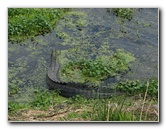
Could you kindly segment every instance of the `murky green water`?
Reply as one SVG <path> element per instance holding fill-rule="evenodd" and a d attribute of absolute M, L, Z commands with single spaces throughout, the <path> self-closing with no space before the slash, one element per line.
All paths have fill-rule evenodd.
<path fill-rule="evenodd" d="M 11 98 L 17 101 L 28 101 L 33 94 L 34 87 L 46 87 L 46 77 L 47 69 L 50 63 L 50 56 L 53 49 L 63 49 L 76 48 L 82 46 L 81 49 L 82 51 L 86 51 L 89 56 L 93 51 L 90 46 L 95 46 L 99 52 L 104 44 L 109 45 L 109 49 L 113 50 L 117 49 L 122 48 L 134 54 L 137 59 L 131 66 L 131 71 L 127 74 L 123 76 L 123 78 L 132 79 L 144 79 L 152 77 L 157 79 L 158 75 L 158 9 L 136 9 L 132 20 L 125 22 L 124 26 L 119 23 L 119 19 L 110 12 L 107 12 L 107 9 L 74 9 L 60 21 L 52 32 L 43 36 L 38 36 L 33 39 L 24 41 L 22 45 L 15 43 L 9 43 L 8 46 L 8 64 L 9 68 L 8 77 L 8 82 L 9 87 L 17 86 L 21 88 L 20 93 Z M 109 83 L 115 81 L 111 78 L 106 81 Z M 121 31 L 122 27 L 124 28 L 124 32 Z M 85 54 L 81 55 L 85 57 Z"/>

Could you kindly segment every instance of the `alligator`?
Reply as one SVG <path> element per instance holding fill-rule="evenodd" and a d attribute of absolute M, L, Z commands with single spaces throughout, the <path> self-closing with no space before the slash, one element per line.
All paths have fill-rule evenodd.
<path fill-rule="evenodd" d="M 59 53 L 55 50 L 53 50 L 51 56 L 51 62 L 49 68 L 48 66 L 48 71 L 46 75 L 46 79 L 47 85 L 50 90 L 59 90 L 61 95 L 65 97 L 70 97 L 78 95 L 82 96 L 86 98 L 109 98 L 116 94 L 121 94 L 121 92 L 118 92 L 114 90 L 109 86 L 93 86 L 86 84 L 71 82 L 65 82 L 61 81 L 60 76 L 59 78 L 59 73 L 58 73 L 61 66 L 60 65 L 59 60 L 58 62 L 58 57 Z"/>

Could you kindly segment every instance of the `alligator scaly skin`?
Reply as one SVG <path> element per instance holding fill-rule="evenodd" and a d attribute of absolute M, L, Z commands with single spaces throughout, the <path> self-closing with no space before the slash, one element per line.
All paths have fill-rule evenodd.
<path fill-rule="evenodd" d="M 60 80 L 58 74 L 60 68 L 60 64 L 58 62 L 57 58 L 58 54 L 57 51 L 53 50 L 51 56 L 51 64 L 49 68 L 48 69 L 48 77 L 52 80 L 56 82 L 60 82 Z"/>

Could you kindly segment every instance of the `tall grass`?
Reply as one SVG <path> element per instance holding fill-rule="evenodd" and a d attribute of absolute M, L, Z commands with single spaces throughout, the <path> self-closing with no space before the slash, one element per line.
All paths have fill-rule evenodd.
<path fill-rule="evenodd" d="M 93 108 L 93 112 L 91 116 L 92 121 L 131 121 L 133 120 L 133 116 L 132 113 L 124 111 L 123 106 L 124 108 L 126 97 L 124 96 L 122 97 L 115 97 L 111 99 L 107 100 L 99 100 L 95 103 Z"/>
<path fill-rule="evenodd" d="M 132 99 L 129 99 L 129 97 L 125 95 L 121 96 L 113 96 L 113 98 L 102 100 L 99 99 L 94 105 L 93 107 L 93 111 L 91 115 L 91 119 L 94 121 L 157 121 L 158 119 L 158 110 L 154 109 L 152 106 L 152 102 L 154 102 L 154 98 L 149 97 L 149 98 L 147 97 L 149 88 L 152 83 L 149 82 L 149 79 L 146 83 L 146 90 L 143 97 L 140 98 L 136 100 Z"/>

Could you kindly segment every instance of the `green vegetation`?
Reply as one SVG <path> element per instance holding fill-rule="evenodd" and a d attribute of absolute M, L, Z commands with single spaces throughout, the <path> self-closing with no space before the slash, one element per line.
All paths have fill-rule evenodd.
<path fill-rule="evenodd" d="M 8 91 L 9 96 L 15 94 L 16 94 L 20 91 L 19 87 L 15 85 L 12 85 L 7 88 L 9 88 Z"/>
<path fill-rule="evenodd" d="M 31 100 L 29 100 L 26 102 L 19 102 L 19 101 L 17 102 L 11 99 L 9 99 L 8 104 L 8 111 L 10 115 L 14 114 L 18 111 L 22 109 L 35 109 L 46 110 L 50 108 L 52 106 L 63 104 L 65 99 L 63 97 L 59 96 L 59 92 L 57 91 L 50 91 L 43 88 L 41 88 L 35 87 L 32 91 L 31 98 L 32 96 Z M 15 94 L 11 94 L 11 96 L 13 96 L 17 94 Z M 9 93 L 11 92 L 10 90 Z"/>
<path fill-rule="evenodd" d="M 78 95 L 70 98 L 64 98 L 60 96 L 56 90 L 51 92 L 46 90 L 39 91 L 39 89 L 34 90 L 34 99 L 26 103 L 20 103 L 12 101 L 8 101 L 9 120 L 24 120 L 28 121 L 32 118 L 37 121 L 44 121 L 48 120 L 55 121 L 158 121 L 158 107 L 156 110 L 155 105 L 159 104 L 157 101 L 156 90 L 149 87 L 156 87 L 158 81 L 152 80 L 143 83 L 139 82 L 140 85 L 146 85 L 145 87 L 141 87 L 137 92 L 133 92 L 132 96 L 126 95 L 113 96 L 112 98 L 106 99 L 87 99 Z M 139 97 L 141 98 L 137 98 L 133 96 L 136 96 L 140 94 L 144 95 Z M 24 116 L 28 114 L 28 117 Z M 144 93 L 142 92 L 146 89 Z M 138 83 L 137 81 L 134 83 Z M 150 97 L 153 96 L 153 98 Z M 33 112 L 33 114 L 30 113 Z"/>
<path fill-rule="evenodd" d="M 23 104 L 9 100 L 8 105 L 8 112 L 10 113 L 15 112 L 21 109 L 26 108 L 29 106 L 27 104 Z"/>
<path fill-rule="evenodd" d="M 121 96 L 119 97 L 115 97 L 110 100 L 105 100 L 99 101 L 96 103 L 95 104 L 93 108 L 93 114 L 95 114 L 91 116 L 92 118 L 92 120 L 97 121 L 129 121 L 133 120 L 133 116 L 131 112 L 129 113 L 128 113 L 123 109 L 125 105 L 126 98 L 125 96 Z"/>
<path fill-rule="evenodd" d="M 125 21 L 128 20 L 130 21 L 132 18 L 134 13 L 134 9 L 130 8 L 113 8 L 112 10 L 114 15 L 118 16 L 117 17 L 117 21 L 121 27 L 121 30 L 120 31 L 124 34 L 126 35 L 127 30 L 124 28 L 126 28 L 125 25 Z"/>
<path fill-rule="evenodd" d="M 135 58 L 132 54 L 121 49 L 117 49 L 116 52 L 111 55 L 103 56 L 97 56 L 95 60 L 87 60 L 83 59 L 79 61 L 79 60 L 72 62 L 71 61 L 67 64 L 60 66 L 62 67 L 60 72 L 62 73 L 60 74 L 63 81 L 69 81 L 74 82 L 75 80 L 82 83 L 89 82 L 93 84 L 94 82 L 98 82 L 111 76 L 113 77 L 115 76 L 119 76 L 124 72 L 128 70 L 130 65 L 129 63 L 133 62 L 135 59 Z"/>
<path fill-rule="evenodd" d="M 59 21 L 58 20 L 62 18 L 69 9 L 58 9 L 36 8 L 9 8 L 8 11 L 8 37 L 10 41 L 21 41 L 25 39 L 34 37 L 34 36 L 47 33 L 54 29 L 55 24 Z"/>
<path fill-rule="evenodd" d="M 139 80 L 131 81 L 132 80 L 127 80 L 124 82 L 120 82 L 117 84 L 116 85 L 116 89 L 123 92 L 127 93 L 129 95 L 141 94 L 143 97 L 146 90 L 146 87 L 147 83 L 149 83 L 148 91 L 148 93 L 149 91 L 148 96 L 154 98 L 158 98 L 158 82 L 157 78 L 156 80 L 153 80 L 151 79 L 147 82 L 144 82 L 144 83 Z"/>
<path fill-rule="evenodd" d="M 34 108 L 45 110 L 49 108 L 51 106 L 56 104 L 53 103 L 57 103 L 58 92 L 53 91 L 53 92 L 45 90 L 43 91 L 39 90 L 35 90 L 34 93 L 34 97 L 32 101 L 30 103 L 31 107 L 36 107 Z"/>
<path fill-rule="evenodd" d="M 132 8 L 114 8 L 112 9 L 114 14 L 118 17 L 122 19 L 123 21 L 123 23 L 125 19 L 130 20 L 132 19 L 134 11 Z"/>

